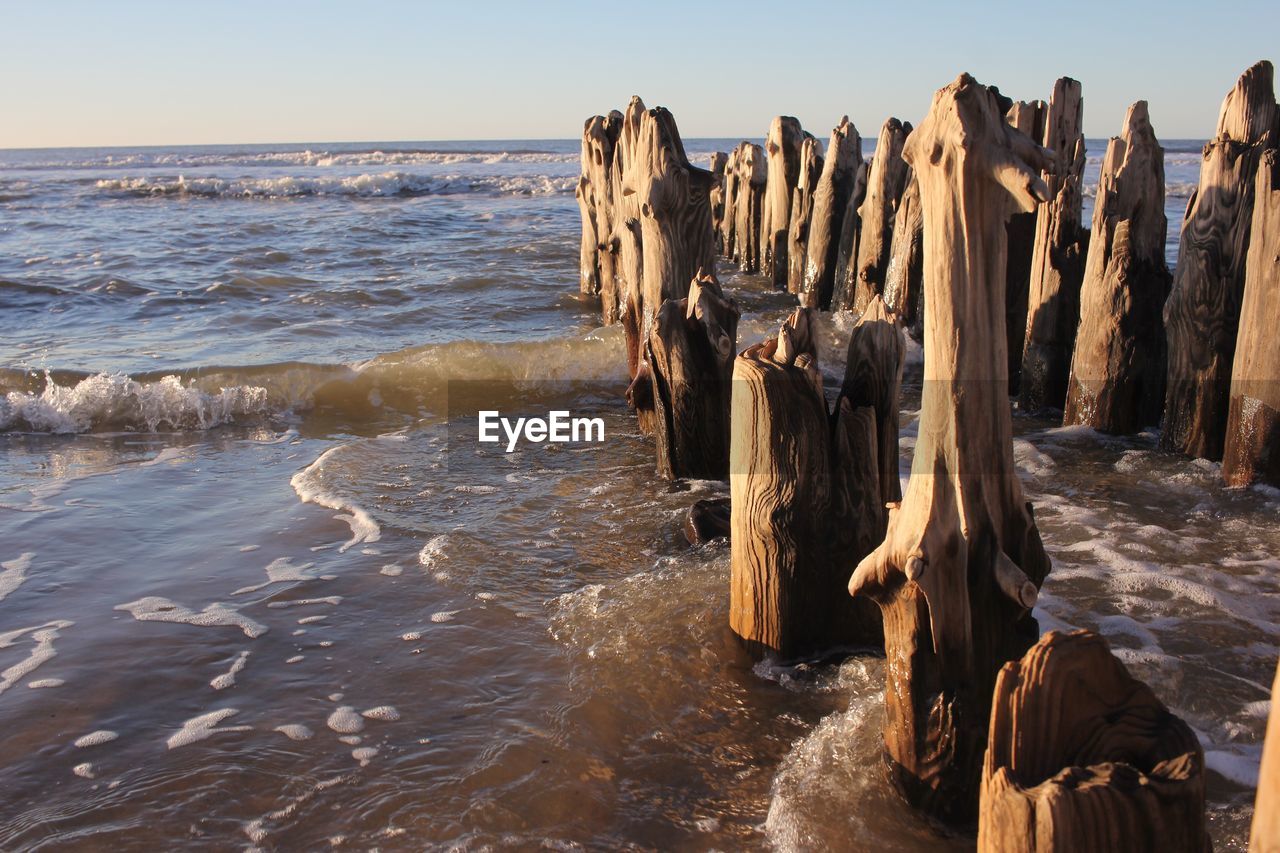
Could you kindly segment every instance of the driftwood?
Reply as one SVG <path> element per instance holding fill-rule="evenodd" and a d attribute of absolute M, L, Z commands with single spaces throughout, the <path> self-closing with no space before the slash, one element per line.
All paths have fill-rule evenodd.
<path fill-rule="evenodd" d="M 799 179 L 801 146 L 805 135 L 798 120 L 789 116 L 778 116 L 773 119 L 766 139 L 767 179 L 759 242 L 760 246 L 759 269 L 772 280 L 775 288 L 785 290 L 787 273 L 787 238 L 790 221 L 790 208 L 794 191 Z"/>
<path fill-rule="evenodd" d="M 1014 467 L 1003 333 L 1006 220 L 1014 210 L 1031 211 L 1048 196 L 1039 174 L 1050 154 L 1003 122 L 999 94 L 963 75 L 935 95 L 930 113 L 910 136 L 902 153 L 917 175 L 923 208 L 926 288 L 925 365 L 919 433 L 909 484 L 900 506 L 890 510 L 885 540 L 857 566 L 849 582 L 850 594 L 874 599 L 883 610 L 887 653 L 884 738 L 892 779 L 909 801 L 941 820 L 965 822 L 974 818 L 994 682 L 1001 665 L 1025 652 L 1039 632 L 1029 611 L 1050 565 Z"/>
<path fill-rule="evenodd" d="M 1063 408 L 1079 316 L 1080 290 L 1083 278 L 1089 234 L 1082 226 L 1082 181 L 1085 164 L 1085 145 L 1082 127 L 1083 103 L 1080 82 L 1066 77 L 1057 80 L 1045 117 L 1044 146 L 1055 153 L 1054 169 L 1042 175 L 1050 193 L 1050 200 L 1037 211 L 1029 284 L 1027 318 L 1019 386 L 1022 409 L 1031 411 L 1044 407 Z"/>
<path fill-rule="evenodd" d="M 884 298 L 889 309 L 896 313 L 909 333 L 919 341 L 923 333 L 923 225 L 919 187 L 912 170 L 908 169 L 907 182 L 895 216 L 888 265 L 885 274 Z"/>
<path fill-rule="evenodd" d="M 736 182 L 734 192 L 733 228 L 729 256 L 746 273 L 756 273 L 760 271 L 762 217 L 767 181 L 767 167 L 763 147 L 743 141 L 738 148 L 735 163 Z"/>
<path fill-rule="evenodd" d="M 833 424 L 825 402 L 812 334 L 810 309 L 799 308 L 785 322 L 777 336 L 746 349 L 734 363 L 730 479 L 732 508 L 730 626 L 754 655 L 787 659 L 810 658 L 841 647 L 881 644 L 880 617 L 875 607 L 840 594 L 849 568 L 879 540 L 886 517 L 878 477 L 877 411 L 870 404 L 855 409 L 847 397 L 840 400 Z M 849 353 L 868 362 L 859 376 L 881 375 L 880 381 L 869 381 L 868 395 L 893 384 L 901 368 L 899 351 L 884 346 L 888 336 L 868 323 L 862 332 L 856 329 Z"/>
<path fill-rule="evenodd" d="M 811 308 L 828 309 L 831 301 L 841 232 L 846 209 L 853 191 L 858 169 L 862 161 L 861 140 L 856 129 L 845 115 L 832 133 L 818 184 L 813 196 L 813 204 L 802 283 L 799 294 L 800 305 Z"/>
<path fill-rule="evenodd" d="M 1006 326 L 1009 391 L 1011 395 L 1018 394 L 1027 318 L 1031 269 L 1037 217 L 1035 213 L 1014 213 L 1007 224 L 1008 243 L 1006 267 Z M 1042 101 L 1020 101 L 1011 103 L 1006 112 L 1006 120 L 1010 125 L 1036 142 L 1044 139 L 1045 119 L 1047 105 Z"/>
<path fill-rule="evenodd" d="M 718 539 L 728 539 L 730 532 L 730 498 L 709 498 L 696 501 L 690 509 L 683 526 L 683 532 L 691 545 L 706 544 Z"/>
<path fill-rule="evenodd" d="M 1243 486 L 1259 481 L 1280 487 L 1280 340 L 1275 325 L 1280 316 L 1280 151 L 1273 149 L 1265 153 L 1257 174 L 1250 241 L 1246 265 L 1246 280 L 1233 368 L 1222 472 L 1228 485 Z"/>
<path fill-rule="evenodd" d="M 617 247 L 614 243 L 615 200 L 613 194 L 614 150 L 622 127 L 623 115 L 615 110 L 608 117 L 596 116 L 585 121 L 581 147 L 581 175 L 575 191 L 582 219 L 582 234 L 580 252 L 580 291 L 585 295 L 600 296 L 602 301 L 602 318 L 605 324 L 617 323 L 620 307 L 615 268 Z"/>
<path fill-rule="evenodd" d="M 896 209 L 904 189 L 908 169 L 901 152 L 912 126 L 891 116 L 884 124 L 879 134 L 874 157 L 868 173 L 866 196 L 861 209 L 861 227 L 858 245 L 852 310 L 861 314 L 875 295 L 883 293 Z"/>
<path fill-rule="evenodd" d="M 902 332 L 897 319 L 887 307 L 882 297 L 878 295 L 872 298 L 851 334 L 844 377 L 838 401 L 847 401 L 851 410 L 870 408 L 874 413 L 876 422 L 879 504 L 884 506 L 901 501 L 901 486 L 899 476 L 899 402 L 902 373 L 905 363 L 905 346 Z M 879 537 L 862 553 L 869 553 L 870 547 L 879 543 Z"/>
<path fill-rule="evenodd" d="M 1261 762 L 1249 844 L 1249 853 L 1274 853 L 1280 849 L 1280 711 L 1280 667 L 1278 667 L 1272 690 L 1271 705 Z"/>
<path fill-rule="evenodd" d="M 645 330 L 642 306 L 643 260 L 639 197 L 625 186 L 625 178 L 629 174 L 638 155 L 641 125 L 647 109 L 639 96 L 633 96 L 624 113 L 614 151 L 614 161 L 610 176 L 614 204 L 613 229 L 617 255 L 616 272 L 621 318 L 624 327 L 628 373 L 633 380 L 633 386 L 642 389 L 638 394 L 628 392 L 628 399 L 635 405 L 641 430 L 647 432 L 652 429 L 652 406 L 644 398 L 650 386 L 646 376 L 638 386 L 634 382 L 641 369 L 643 343 Z"/>
<path fill-rule="evenodd" d="M 1163 154 L 1150 123 L 1146 101 L 1138 101 L 1129 108 L 1121 137 L 1111 138 L 1102 164 L 1080 300 L 1081 309 L 1063 421 L 1065 425 L 1082 424 L 1107 433 L 1128 434 L 1158 424 L 1164 400 L 1165 344 L 1162 310 L 1172 281 L 1165 260 L 1166 229 Z"/>
<path fill-rule="evenodd" d="M 862 224 L 860 212 L 866 198 L 868 178 L 872 162 L 862 161 L 858 166 L 854 180 L 854 186 L 842 220 L 832 295 L 830 301 L 830 311 L 852 310 L 856 288 L 857 260 Z"/>
<path fill-rule="evenodd" d="M 730 385 L 739 311 L 732 301 L 726 300 L 716 278 L 700 272 L 692 281 L 686 298 L 663 301 L 649 336 L 646 351 L 654 403 L 658 474 L 668 478 L 723 479 L 728 474 Z"/>
<path fill-rule="evenodd" d="M 787 291 L 799 294 L 803 284 L 805 267 L 807 260 L 810 225 L 814 206 L 814 197 L 824 165 L 820 144 L 814 137 L 806 135 L 801 147 L 799 180 L 793 193 L 790 223 L 788 233 L 788 258 Z"/>
<path fill-rule="evenodd" d="M 1088 631 L 1065 633 L 1050 631 L 1019 661 L 1005 664 L 996 682 L 982 781 L 978 847 L 984 853 L 1208 853 L 1211 847 L 1206 830 L 1204 755 L 1194 732 L 1161 703 L 1148 686 L 1132 677 L 1101 636 Z"/>
<path fill-rule="evenodd" d="M 710 170 L 712 177 L 712 182 L 709 194 L 709 200 L 711 207 L 713 237 L 716 253 L 723 255 L 723 235 L 726 204 L 726 171 L 728 155 L 718 151 L 712 154 L 710 160 Z"/>
<path fill-rule="evenodd" d="M 738 160 L 742 146 L 746 143 L 740 143 L 727 156 L 724 168 L 722 203 L 723 207 L 720 226 L 716 235 L 717 243 L 717 252 L 723 257 L 728 258 L 732 257 L 735 228 L 735 212 L 739 178 Z"/>
<path fill-rule="evenodd" d="M 1163 312 L 1168 343 L 1168 378 L 1161 447 L 1196 457 L 1221 460 L 1229 401 L 1230 377 L 1238 329 L 1254 193 L 1254 177 L 1263 149 L 1275 146 L 1276 114 L 1272 65 L 1264 60 L 1246 70 L 1222 104 L 1216 135 L 1204 148 L 1198 191 L 1190 201 L 1183 222 L 1172 291 Z"/>

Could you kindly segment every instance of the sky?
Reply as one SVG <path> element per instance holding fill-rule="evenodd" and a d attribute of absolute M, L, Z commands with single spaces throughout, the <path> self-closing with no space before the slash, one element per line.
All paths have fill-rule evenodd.
<path fill-rule="evenodd" d="M 935 3 L 930 0 L 861 2 L 602 0 L 591 2 L 273 0 L 204 2 L 121 0 L 0 0 L 0 148 L 239 143 L 571 138 L 579 135 L 585 117 L 624 106 L 632 94 L 672 110 L 684 137 L 762 137 L 773 115 L 792 114 L 821 139 L 847 113 L 866 139 L 891 115 L 915 123 L 926 113 L 933 92 L 965 70 L 1016 99 L 1048 98 L 1055 78 L 1070 75 L 1083 83 L 1085 135 L 1102 138 L 1116 133 L 1131 101 L 1148 99 L 1153 126 L 1162 139 L 1211 136 L 1222 99 L 1240 73 L 1258 59 L 1280 60 L 1280 1 L 1237 0 L 1217 8 L 1183 0 L 1148 3 L 1107 2 Z"/>

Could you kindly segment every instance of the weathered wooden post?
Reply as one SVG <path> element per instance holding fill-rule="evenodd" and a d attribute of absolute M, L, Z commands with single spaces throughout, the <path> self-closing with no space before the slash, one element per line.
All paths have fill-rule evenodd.
<path fill-rule="evenodd" d="M 802 306 L 826 310 L 830 307 L 840 238 L 845 212 L 853 190 L 858 168 L 862 161 L 861 140 L 856 129 L 845 115 L 833 130 L 814 198 L 804 273 L 799 297 Z"/>
<path fill-rule="evenodd" d="M 883 293 L 886 269 L 889 263 L 892 232 L 897 207 L 905 186 L 908 169 L 902 157 L 902 148 L 911 130 L 911 125 L 892 117 L 887 119 L 880 132 L 873 161 L 869 168 L 866 196 L 861 208 L 861 228 L 858 245 L 852 311 L 862 313 L 875 295 Z"/>
<path fill-rule="evenodd" d="M 742 142 L 727 155 L 724 171 L 721 226 L 717 234 L 717 250 L 721 257 L 732 258 L 732 252 L 735 224 L 736 199 L 738 191 L 739 177 L 738 163 Z"/>
<path fill-rule="evenodd" d="M 1100 636 L 1090 631 L 1049 632 L 1018 661 L 1005 664 L 996 682 L 982 779 L 978 847 L 984 853 L 1075 853 L 1081 851 L 1131 853 L 1207 853 L 1212 848 L 1206 830 L 1204 753 L 1194 732 L 1162 704 L 1147 685 L 1134 679 Z"/>
<path fill-rule="evenodd" d="M 1233 367 L 1222 471 L 1226 482 L 1233 486 L 1244 486 L 1259 481 L 1280 487 L 1280 335 L 1275 327 L 1280 317 L 1280 151 L 1273 149 L 1265 153 L 1257 174 L 1250 241 L 1247 258 L 1245 287 Z"/>
<path fill-rule="evenodd" d="M 821 143 L 811 136 L 806 135 L 801 147 L 800 164 L 800 174 L 793 195 L 788 236 L 788 252 L 787 291 L 799 294 L 803 284 L 805 264 L 807 260 L 810 225 L 814 206 L 814 198 L 824 163 L 821 151 Z"/>
<path fill-rule="evenodd" d="M 767 168 L 763 147 L 752 143 L 744 142 L 739 145 L 736 167 L 738 178 L 735 194 L 734 226 L 733 241 L 730 256 L 746 274 L 760 272 L 762 217 L 766 190 Z"/>
<path fill-rule="evenodd" d="M 1254 176 L 1264 148 L 1276 146 L 1276 105 L 1271 62 L 1260 61 L 1245 72 L 1223 102 L 1215 137 L 1204 148 L 1198 188 L 1184 216 L 1172 291 L 1163 312 L 1168 343 L 1168 374 L 1161 447 L 1190 455 L 1219 461 L 1222 457 L 1233 359 L 1237 336 L 1254 197 Z"/>
<path fill-rule="evenodd" d="M 919 188 L 913 172 L 908 168 L 908 176 L 902 199 L 896 212 L 888 264 L 885 274 L 884 298 L 888 307 L 899 316 L 904 326 L 918 341 L 923 335 L 923 224 Z"/>
<path fill-rule="evenodd" d="M 1007 224 L 1008 240 L 1006 271 L 1006 325 L 1009 390 L 1010 395 L 1018 394 L 1028 306 L 1030 278 L 1037 215 L 1033 213 L 1014 213 Z M 1005 121 L 1038 144 L 1044 137 L 1046 105 L 1042 100 L 1011 102 L 999 95 L 1002 105 L 1008 104 Z"/>
<path fill-rule="evenodd" d="M 885 539 L 855 570 L 849 584 L 850 594 L 875 599 L 884 614 L 887 657 L 884 742 L 893 780 L 909 801 L 941 820 L 966 822 L 975 816 L 994 682 L 1001 665 L 1025 652 L 1039 633 L 1029 611 L 1050 565 L 1014 467 L 1004 334 L 1006 222 L 1013 210 L 1031 211 L 1048 196 L 1039 174 L 1050 154 L 1003 122 L 999 95 L 966 74 L 936 93 L 929 116 L 912 133 L 902 153 L 917 175 L 923 208 L 926 302 L 922 410 L 910 481 L 900 506 L 890 511 Z"/>
<path fill-rule="evenodd" d="M 878 476 L 880 465 L 876 400 L 896 384 L 902 361 L 901 333 L 883 313 L 856 328 L 849 355 L 859 361 L 849 395 L 840 399 L 833 424 L 825 402 L 811 330 L 810 308 L 794 311 L 775 337 L 745 350 L 735 361 L 730 471 L 731 503 L 731 561 L 730 626 L 755 655 L 791 659 L 815 657 L 844 646 L 881 644 L 880 617 L 874 606 L 841 595 L 848 569 L 876 543 L 884 528 L 885 513 Z"/>
<path fill-rule="evenodd" d="M 1171 279 L 1165 260 L 1166 230 L 1163 153 L 1150 124 L 1146 101 L 1138 101 L 1129 108 L 1121 136 L 1111 138 L 1101 168 L 1080 301 L 1081 311 L 1063 419 L 1064 425 L 1081 424 L 1109 433 L 1126 435 L 1157 424 L 1164 401 L 1165 343 L 1162 313 Z"/>
<path fill-rule="evenodd" d="M 595 116 L 585 121 L 581 146 L 581 175 L 575 191 L 582 219 L 582 235 L 580 251 L 580 290 L 585 295 L 600 296 L 602 304 L 602 320 L 606 325 L 618 322 L 620 313 L 618 283 L 616 278 L 615 207 L 612 172 L 615 148 L 623 120 L 621 112 L 613 111 L 607 117 Z"/>
<path fill-rule="evenodd" d="M 1083 278 L 1089 234 L 1082 226 L 1082 181 L 1085 164 L 1085 146 L 1082 125 L 1083 103 L 1079 81 L 1066 77 L 1058 79 L 1046 112 L 1043 145 L 1055 153 L 1055 170 L 1043 174 L 1051 199 L 1037 210 L 1029 284 L 1027 317 L 1019 385 L 1021 407 L 1030 412 L 1044 407 L 1063 408 L 1079 316 L 1080 290 Z"/>
<path fill-rule="evenodd" d="M 785 289 L 787 272 L 787 238 L 790 222 L 790 208 L 794 191 L 799 179 L 801 147 L 805 134 L 796 118 L 788 116 L 778 116 L 773 119 L 766 139 L 767 179 L 759 243 L 761 253 L 759 261 L 760 269 L 771 278 L 776 289 Z"/>
<path fill-rule="evenodd" d="M 853 190 L 849 198 L 842 221 L 830 307 L 832 311 L 852 311 L 854 297 L 856 292 L 857 260 L 862 227 L 861 210 L 866 198 L 869 172 L 872 164 L 866 161 L 859 163 L 855 174 Z"/>
<path fill-rule="evenodd" d="M 711 155 L 709 164 L 712 180 L 709 198 L 711 209 L 713 237 L 716 254 L 723 254 L 722 247 L 724 243 L 723 233 L 726 205 L 726 170 L 728 159 L 727 153 L 716 151 Z"/>
<path fill-rule="evenodd" d="M 690 285 L 687 297 L 663 301 L 647 341 L 646 358 L 652 383 L 658 474 L 668 478 L 723 479 L 728 475 L 730 383 L 735 349 L 739 311 L 732 301 L 725 298 L 717 279 L 700 271 Z"/>

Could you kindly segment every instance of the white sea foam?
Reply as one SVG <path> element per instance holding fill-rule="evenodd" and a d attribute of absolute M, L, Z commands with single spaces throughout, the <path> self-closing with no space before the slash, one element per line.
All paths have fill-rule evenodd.
<path fill-rule="evenodd" d="M 65 620 L 56 620 L 42 625 L 13 630 L 0 635 L 0 649 L 8 648 L 25 635 L 30 634 L 34 645 L 27 658 L 9 667 L 0 673 L 0 695 L 17 682 L 29 675 L 40 666 L 57 655 L 53 643 L 60 635 L 59 631 L 75 624 Z"/>
<path fill-rule="evenodd" d="M 315 563 L 311 562 L 294 565 L 290 557 L 281 557 L 271 562 L 265 569 L 268 579 L 259 584 L 243 587 L 232 592 L 233 596 L 253 592 L 274 584 L 288 582 L 298 582 L 315 579 L 314 575 L 308 574 L 307 570 L 314 567 Z"/>
<path fill-rule="evenodd" d="M 339 549 L 342 553 L 358 544 L 378 541 L 381 534 L 380 527 L 364 508 L 337 494 L 328 490 L 325 485 L 325 466 L 344 446 L 339 446 L 327 450 L 309 466 L 293 476 L 290 483 L 295 492 L 304 503 L 312 503 L 339 511 L 338 518 L 346 522 L 351 528 L 352 538 Z"/>
<path fill-rule="evenodd" d="M 324 597 L 289 600 L 277 601 L 268 603 L 268 608 L 275 609 L 281 609 L 299 606 L 326 605 L 337 606 L 344 600 L 341 596 L 328 596 Z"/>
<path fill-rule="evenodd" d="M 167 739 L 167 749 L 173 749 L 206 739 L 215 734 L 248 731 L 253 727 L 246 725 L 220 727 L 216 724 L 240 712 L 236 709 L 228 709 L 217 710 L 200 715 L 185 722 L 180 730 Z"/>
<path fill-rule="evenodd" d="M 91 763 L 87 762 L 76 765 L 73 769 L 73 773 L 79 777 L 89 779 L 94 779 L 96 776 Z"/>
<path fill-rule="evenodd" d="M 58 678 L 35 679 L 27 684 L 28 688 L 33 689 L 55 688 L 65 685 L 65 680 Z"/>
<path fill-rule="evenodd" d="M 223 626 L 240 628 L 249 638 L 255 638 L 267 633 L 267 627 L 220 603 L 213 603 L 198 612 L 163 597 L 149 596 L 138 600 L 116 606 L 114 610 L 129 611 L 137 621 L 156 621 L 185 624 L 204 627 Z"/>
<path fill-rule="evenodd" d="M 327 721 L 328 727 L 335 732 L 342 734 L 355 734 L 364 728 L 364 721 L 352 706 L 341 706 L 331 713 Z"/>
<path fill-rule="evenodd" d="M 322 781 L 300 795 L 291 800 L 287 805 L 264 816 L 248 822 L 242 828 L 252 843 L 259 844 L 269 835 L 266 827 L 267 823 L 286 819 L 292 817 L 298 809 L 320 793 L 330 788 L 347 781 L 348 776 L 336 776 Z"/>
<path fill-rule="evenodd" d="M 353 750 L 351 754 L 353 758 L 360 762 L 361 766 L 366 766 L 379 752 L 378 748 L 374 747 L 361 747 Z"/>
<path fill-rule="evenodd" d="M 103 744 L 116 740 L 118 737 L 118 733 L 110 730 L 98 730 L 82 736 L 74 740 L 74 746 L 78 748 L 86 748 Z"/>
<path fill-rule="evenodd" d="M 367 719 L 382 721 L 394 721 L 400 719 L 400 715 L 397 709 L 389 705 L 385 705 L 367 709 L 360 714 Z"/>
<path fill-rule="evenodd" d="M 35 552 L 25 552 L 15 558 L 0 563 L 0 593 L 0 602 L 20 586 L 26 580 L 26 573 L 35 555 Z"/>
<path fill-rule="evenodd" d="M 273 731 L 284 734 L 292 740 L 299 741 L 310 739 L 313 735 L 312 730 L 304 724 L 284 724 L 276 727 Z"/>
<path fill-rule="evenodd" d="M 238 418 L 269 414 L 268 393 L 264 387 L 244 385 L 223 388 L 215 394 L 185 383 L 177 376 L 167 376 L 155 381 L 139 382 L 122 373 L 99 373 L 67 386 L 59 385 L 49 376 L 41 393 L 11 391 L 0 398 L 0 431 L 24 431 L 61 434 L 81 433 L 103 428 L 204 430 L 232 422 Z"/>
<path fill-rule="evenodd" d="M 243 670 L 246 664 L 250 653 L 247 649 L 239 653 L 233 661 L 228 671 L 213 678 L 210 682 L 210 686 L 215 690 L 222 690 L 233 686 L 236 682 L 236 675 Z"/>
<path fill-rule="evenodd" d="M 425 544 L 421 549 L 418 556 L 418 562 L 424 569 L 428 570 L 432 568 L 443 554 L 445 545 L 447 542 L 447 535 L 443 534 L 434 537 Z"/>
<path fill-rule="evenodd" d="M 490 175 L 486 176 L 432 175 L 399 171 L 386 171 L 349 176 L 305 175 L 267 178 L 175 177 L 158 178 L 148 177 L 105 179 L 97 181 L 97 188 L 104 191 L 149 196 L 193 196 L 215 198 L 289 198 L 313 196 L 344 196 L 368 198 L 430 195 L 480 194 L 542 196 L 571 193 L 577 182 L 577 175 Z"/>
<path fill-rule="evenodd" d="M 452 621 L 460 611 L 456 610 L 450 611 L 441 611 L 431 614 L 430 619 L 433 623 L 442 623 Z"/>

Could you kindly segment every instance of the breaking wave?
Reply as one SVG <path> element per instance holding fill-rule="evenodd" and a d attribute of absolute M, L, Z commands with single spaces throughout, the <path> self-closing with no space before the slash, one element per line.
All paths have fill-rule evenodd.
<path fill-rule="evenodd" d="M 544 175 L 500 176 L 421 175 L 395 171 L 349 176 L 250 178 L 188 177 L 107 179 L 96 181 L 99 190 L 137 196 L 188 196 L 214 198 L 285 198 L 315 196 L 348 196 L 366 198 L 479 193 L 494 195 L 546 196 L 571 193 L 577 177 Z"/>

